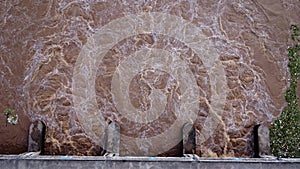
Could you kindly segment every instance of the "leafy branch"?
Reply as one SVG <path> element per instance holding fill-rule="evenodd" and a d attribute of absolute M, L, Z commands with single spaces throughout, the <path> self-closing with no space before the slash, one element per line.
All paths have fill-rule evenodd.
<path fill-rule="evenodd" d="M 9 123 L 14 125 L 18 123 L 18 115 L 16 114 L 14 114 L 14 110 L 13 110 L 9 108 L 5 110 L 4 109 L 4 113 L 6 116 L 6 127 L 8 124 Z"/>

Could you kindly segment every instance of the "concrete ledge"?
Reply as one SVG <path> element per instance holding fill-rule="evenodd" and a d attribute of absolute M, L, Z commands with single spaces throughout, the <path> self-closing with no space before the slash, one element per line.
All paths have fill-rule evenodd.
<path fill-rule="evenodd" d="M 220 159 L 206 158 L 200 158 L 194 154 L 192 157 L 120 157 L 116 156 L 114 157 L 92 156 L 42 156 L 32 153 L 25 153 L 27 154 L 13 155 L 0 155 L 0 168 L 4 169 L 65 169 L 69 168 L 76 169 L 93 169 L 104 168 L 102 169 L 111 168 L 113 169 L 134 168 L 169 169 L 196 169 L 194 168 L 203 169 L 209 169 L 214 168 L 223 169 L 227 168 L 234 169 L 242 169 L 240 168 L 249 169 L 300 169 L 300 158 L 290 159 L 281 159 L 259 158 L 224 158 Z"/>

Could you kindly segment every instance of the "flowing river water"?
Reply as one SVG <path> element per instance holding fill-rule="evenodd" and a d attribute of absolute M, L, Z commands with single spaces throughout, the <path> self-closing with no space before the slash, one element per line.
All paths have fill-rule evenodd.
<path fill-rule="evenodd" d="M 19 125 L 5 127 L 5 115 L 0 114 L 0 137 L 0 153 L 20 153 L 26 151 L 28 129 L 30 121 L 43 120 L 47 127 L 45 146 L 45 154 L 90 155 L 101 155 L 103 151 L 103 137 L 105 129 L 112 120 L 121 126 L 121 136 L 120 155 L 180 156 L 181 152 L 181 127 L 188 122 L 194 123 L 196 128 L 196 154 L 205 157 L 249 157 L 253 155 L 253 139 L 252 132 L 255 125 L 264 123 L 270 125 L 285 106 L 284 93 L 288 85 L 289 74 L 287 66 L 288 61 L 286 49 L 291 43 L 289 29 L 291 24 L 299 24 L 300 2 L 296 0 L 257 0 L 251 1 L 229 0 L 149 1 L 145 0 L 133 1 L 128 0 L 116 1 L 103 0 L 73 1 L 27 1 L 0 1 L 0 112 L 7 108 L 13 108 L 20 118 Z"/>

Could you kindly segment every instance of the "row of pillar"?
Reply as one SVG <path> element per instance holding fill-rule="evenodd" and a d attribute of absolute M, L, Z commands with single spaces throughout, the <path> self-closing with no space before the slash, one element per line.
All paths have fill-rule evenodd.
<path fill-rule="evenodd" d="M 44 145 L 46 130 L 46 124 L 41 121 L 36 121 L 30 125 L 28 141 L 28 152 L 39 152 L 39 154 L 44 154 Z M 269 128 L 265 125 L 258 125 L 254 127 L 253 136 L 254 134 L 254 157 L 256 158 L 270 156 L 270 149 Z M 120 138 L 120 126 L 115 122 L 111 122 L 106 129 L 105 134 L 105 143 L 104 148 L 107 152 L 104 156 L 119 156 Z M 195 126 L 191 123 L 186 123 L 182 129 L 183 151 L 183 156 L 190 156 L 196 153 L 196 135 Z"/>

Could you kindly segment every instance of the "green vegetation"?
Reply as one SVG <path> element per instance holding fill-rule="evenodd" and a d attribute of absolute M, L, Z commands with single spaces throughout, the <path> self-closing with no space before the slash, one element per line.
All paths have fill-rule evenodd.
<path fill-rule="evenodd" d="M 9 108 L 5 110 L 4 113 L 6 116 L 6 127 L 8 123 L 9 123 L 14 125 L 18 123 L 18 115 L 14 114 L 14 110 L 13 110 Z"/>
<path fill-rule="evenodd" d="M 297 82 L 300 77 L 300 58 L 299 54 L 300 48 L 299 27 L 295 25 L 291 25 L 291 38 L 293 41 L 293 46 L 288 48 L 288 52 L 289 62 L 288 66 L 290 71 L 290 85 L 286 92 L 285 97 L 287 104 L 280 116 L 273 124 L 270 129 L 271 144 L 271 148 L 272 154 L 278 157 L 300 157 L 300 121 L 299 116 L 300 118 L 300 112 L 298 104 L 298 100 L 296 92 L 297 90 Z"/>

